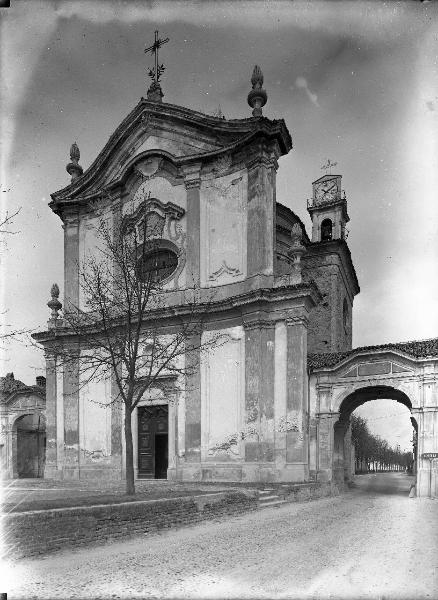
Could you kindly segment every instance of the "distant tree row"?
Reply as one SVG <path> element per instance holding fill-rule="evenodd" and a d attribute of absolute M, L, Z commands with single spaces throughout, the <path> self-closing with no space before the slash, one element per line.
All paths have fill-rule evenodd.
<path fill-rule="evenodd" d="M 352 440 L 355 450 L 355 473 L 361 473 L 375 471 L 399 471 L 413 468 L 412 452 L 402 452 L 399 448 L 393 449 L 387 441 L 370 433 L 366 419 L 352 414 L 351 420 L 352 428 Z"/>

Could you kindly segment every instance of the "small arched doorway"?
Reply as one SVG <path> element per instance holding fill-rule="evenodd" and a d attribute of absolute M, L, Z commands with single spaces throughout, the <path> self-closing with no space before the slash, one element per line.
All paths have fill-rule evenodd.
<path fill-rule="evenodd" d="M 382 385 L 380 386 L 376 385 L 358 389 L 347 396 L 342 402 L 339 409 L 339 418 L 334 427 L 333 452 L 333 478 L 336 483 L 341 486 L 351 481 L 354 474 L 354 467 L 352 459 L 353 453 L 352 449 L 350 419 L 353 412 L 360 406 L 370 401 L 377 400 L 394 400 L 404 405 L 411 411 L 412 409 L 412 404 L 408 396 L 403 392 L 390 386 Z M 418 429 L 415 419 L 411 416 L 411 422 L 414 432 Z M 416 455 L 414 461 L 414 473 L 415 471 Z"/>
<path fill-rule="evenodd" d="M 21 416 L 16 419 L 13 426 L 13 439 L 15 443 L 13 445 L 13 472 L 14 478 L 42 478 L 44 474 L 46 443 L 46 425 L 44 416 L 38 412 Z"/>

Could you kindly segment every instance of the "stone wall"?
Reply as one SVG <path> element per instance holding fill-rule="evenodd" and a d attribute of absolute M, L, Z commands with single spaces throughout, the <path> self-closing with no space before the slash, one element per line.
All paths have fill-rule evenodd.
<path fill-rule="evenodd" d="M 2 529 L 4 537 L 3 549 L 9 558 L 19 558 L 50 553 L 69 547 L 78 547 L 93 543 L 100 543 L 149 533 L 168 528 L 192 524 L 226 515 L 235 515 L 257 509 L 258 503 L 257 491 L 243 491 L 223 492 L 199 496 L 149 501 L 138 501 L 119 504 L 57 509 L 19 513 L 11 513 L 2 517 Z"/>

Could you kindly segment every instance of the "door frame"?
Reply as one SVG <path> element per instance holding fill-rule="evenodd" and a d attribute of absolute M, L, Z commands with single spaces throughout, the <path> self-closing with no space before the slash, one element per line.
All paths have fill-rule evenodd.
<path fill-rule="evenodd" d="M 138 408 L 145 406 L 168 405 L 168 469 L 175 466 L 176 456 L 176 419 L 178 411 L 178 398 L 177 389 L 171 392 L 167 392 L 165 396 L 159 397 L 149 400 L 141 400 L 131 415 L 131 422 L 133 442 L 133 456 L 134 478 L 139 480 L 138 473 Z M 124 435 L 123 438 L 123 469 L 125 464 L 125 460 Z M 159 389 L 157 385 L 157 391 Z"/>

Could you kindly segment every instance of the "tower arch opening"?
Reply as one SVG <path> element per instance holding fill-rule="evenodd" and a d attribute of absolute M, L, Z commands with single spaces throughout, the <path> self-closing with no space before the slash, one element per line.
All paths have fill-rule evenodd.
<path fill-rule="evenodd" d="M 331 241 L 333 236 L 333 225 L 331 219 L 326 218 L 322 221 L 321 226 L 321 241 Z"/>

